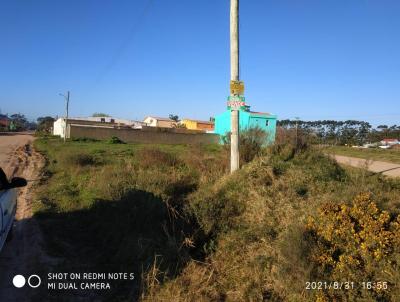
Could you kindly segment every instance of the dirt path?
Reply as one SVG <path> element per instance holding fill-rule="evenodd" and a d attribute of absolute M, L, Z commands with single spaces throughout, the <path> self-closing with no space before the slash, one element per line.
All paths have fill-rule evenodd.
<path fill-rule="evenodd" d="M 17 166 L 15 160 L 15 151 L 19 148 L 27 144 L 31 144 L 35 138 L 28 133 L 0 133 L 0 165 L 9 177 L 18 171 L 15 171 Z M 24 172 L 21 169 L 20 173 Z"/>
<path fill-rule="evenodd" d="M 27 186 L 19 190 L 16 220 L 13 231 L 13 239 L 5 245 L 0 254 L 0 301 L 5 301 L 9 302 L 18 301 L 31 301 L 35 291 L 27 286 L 19 289 L 14 287 L 12 283 L 13 277 L 17 274 L 21 274 L 27 277 L 31 275 L 37 273 L 38 268 L 42 267 L 48 260 L 41 246 L 42 238 L 40 230 L 36 220 L 32 218 L 32 190 L 35 182 L 29 181 Z M 33 136 L 15 136 L 4 141 L 2 136 L 0 136 L 1 163 L 9 176 L 21 176 L 29 180 L 37 179 L 44 164 L 44 160 L 41 155 L 32 149 Z M 9 150 L 18 146 L 13 152 Z"/>
<path fill-rule="evenodd" d="M 384 175 L 392 177 L 400 177 L 400 164 L 396 164 L 387 162 L 379 161 L 375 161 L 363 159 L 352 157 L 337 155 L 333 155 L 337 162 L 342 164 L 349 165 L 354 167 L 367 168 L 370 172 L 381 173 Z"/>

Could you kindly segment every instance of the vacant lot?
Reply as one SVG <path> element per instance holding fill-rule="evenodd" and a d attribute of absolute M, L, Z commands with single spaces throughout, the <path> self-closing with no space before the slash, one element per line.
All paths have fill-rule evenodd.
<path fill-rule="evenodd" d="M 337 146 L 331 147 L 326 148 L 327 152 L 329 153 L 341 155 L 366 159 L 370 160 L 383 161 L 391 162 L 400 164 L 400 150 L 392 150 L 388 149 L 388 150 L 377 148 L 361 149 L 342 146 Z"/>
<path fill-rule="evenodd" d="M 64 144 L 60 139 L 38 139 L 35 143 L 36 148 L 47 157 L 46 178 L 39 189 L 34 211 L 45 236 L 49 255 L 63 259 L 53 271 L 96 272 L 134 272 L 136 279 L 132 282 L 116 282 L 113 290 L 100 293 L 104 300 L 116 301 L 128 297 L 138 298 L 142 284 L 142 274 L 149 270 L 155 261 L 159 261 L 161 270 L 173 277 L 189 259 L 201 257 L 201 251 L 191 250 L 191 237 L 196 229 L 191 217 L 182 215 L 183 199 L 202 184 L 215 181 L 227 172 L 227 159 L 220 145 L 195 146 L 175 145 L 150 145 L 124 144 L 115 139 L 109 142 L 79 141 L 71 141 Z M 91 293 L 65 292 L 58 297 L 46 297 L 68 301 L 84 297 L 89 301 L 97 295 L 95 291 Z"/>
<path fill-rule="evenodd" d="M 90 301 L 100 297 L 105 301 L 305 301 L 394 301 L 400 294 L 399 284 L 400 276 L 400 182 L 377 175 L 370 176 L 365 170 L 344 168 L 320 152 L 304 148 L 300 150 L 288 144 L 277 145 L 264 150 L 262 154 L 233 175 L 228 174 L 228 153 L 220 146 L 199 146 L 137 145 L 102 142 L 69 142 L 65 144 L 55 139 L 36 140 L 36 148 L 48 157 L 47 178 L 40 188 L 35 205 L 35 212 L 47 242 L 47 250 L 51 255 L 64 259 L 54 271 L 98 271 L 135 272 L 135 282 L 120 282 L 114 290 L 98 293 L 63 293 L 57 301 L 77 300 L 77 295 Z M 318 291 L 306 290 L 306 281 L 334 281 L 339 280 L 355 282 L 355 289 L 350 291 L 326 289 Z M 363 290 L 360 280 L 386 281 L 388 290 Z"/>

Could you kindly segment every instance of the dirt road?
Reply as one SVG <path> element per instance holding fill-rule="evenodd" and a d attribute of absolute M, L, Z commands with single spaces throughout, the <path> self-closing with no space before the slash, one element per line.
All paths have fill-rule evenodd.
<path fill-rule="evenodd" d="M 370 172 L 381 173 L 384 175 L 392 177 L 400 177 L 400 164 L 396 164 L 387 162 L 379 161 L 375 161 L 357 158 L 338 155 L 333 155 L 337 162 L 342 164 L 349 165 L 354 167 L 367 168 Z"/>
<path fill-rule="evenodd" d="M 0 165 L 9 177 L 14 173 L 15 167 L 15 162 L 13 162 L 14 158 L 14 153 L 18 148 L 23 146 L 27 144 L 31 144 L 34 138 L 32 135 L 25 133 L 18 133 L 14 134 L 10 133 L 1 134 L 0 132 Z"/>
<path fill-rule="evenodd" d="M 21 274 L 28 278 L 32 274 L 37 273 L 38 267 L 42 267 L 46 257 L 41 247 L 42 238 L 39 227 L 35 219 L 32 218 L 32 198 L 31 193 L 34 182 L 28 182 L 29 185 L 19 190 L 16 220 L 13 231 L 13 237 L 11 241 L 6 244 L 0 254 L 0 301 L 5 301 L 9 302 L 18 301 L 31 301 L 35 292 L 28 286 L 21 288 L 13 287 L 12 280 L 16 274 Z M 0 164 L 9 176 L 22 176 L 29 180 L 37 179 L 44 164 L 44 161 L 40 154 L 36 153 L 32 148 L 33 136 L 25 134 L 20 134 L 16 135 L 0 135 Z"/>

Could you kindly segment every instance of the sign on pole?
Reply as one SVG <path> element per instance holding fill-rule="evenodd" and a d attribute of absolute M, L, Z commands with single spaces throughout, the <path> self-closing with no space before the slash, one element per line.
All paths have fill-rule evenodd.
<path fill-rule="evenodd" d="M 237 95 L 233 95 L 235 96 L 230 96 L 228 97 L 227 106 L 229 110 L 236 110 L 245 109 L 246 105 L 245 101 L 245 97 Z"/>
<path fill-rule="evenodd" d="M 230 81 L 230 94 L 233 95 L 243 95 L 244 93 L 244 85 L 243 81 Z"/>

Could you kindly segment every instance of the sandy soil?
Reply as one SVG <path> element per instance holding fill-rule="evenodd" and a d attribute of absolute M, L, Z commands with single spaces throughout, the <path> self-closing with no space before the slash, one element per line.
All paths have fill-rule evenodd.
<path fill-rule="evenodd" d="M 13 286 L 12 281 L 13 277 L 17 274 L 21 274 L 27 277 L 37 272 L 38 267 L 42 267 L 48 260 L 41 246 L 42 238 L 39 226 L 34 218 L 32 218 L 32 199 L 31 192 L 34 185 L 35 181 L 29 181 L 27 186 L 19 190 L 16 218 L 13 230 L 13 237 L 11 241 L 7 242 L 0 254 L 0 301 L 5 301 L 9 302 L 18 301 L 31 301 L 35 293 L 33 289 L 26 285 L 22 288 L 18 289 Z M 24 177 L 28 180 L 37 180 L 40 176 L 40 172 L 44 164 L 44 160 L 41 155 L 32 149 L 32 142 L 34 138 L 31 135 L 22 134 L 14 135 L 0 136 L 0 164 L 9 176 L 20 176 Z"/>
<path fill-rule="evenodd" d="M 14 134 L 8 133 L 0 133 L 0 165 L 9 177 L 10 176 L 16 173 L 16 169 L 15 156 L 14 152 L 19 148 L 27 144 L 31 144 L 35 138 L 33 136 L 27 133 L 18 133 Z M 24 172 L 21 169 L 20 173 Z"/>
<path fill-rule="evenodd" d="M 354 167 L 367 168 L 370 172 L 381 173 L 384 175 L 392 177 L 400 177 L 400 165 L 398 164 L 380 161 L 375 161 L 363 159 L 352 157 L 337 155 L 332 156 L 335 158 L 337 162 L 342 164 L 349 165 Z"/>

